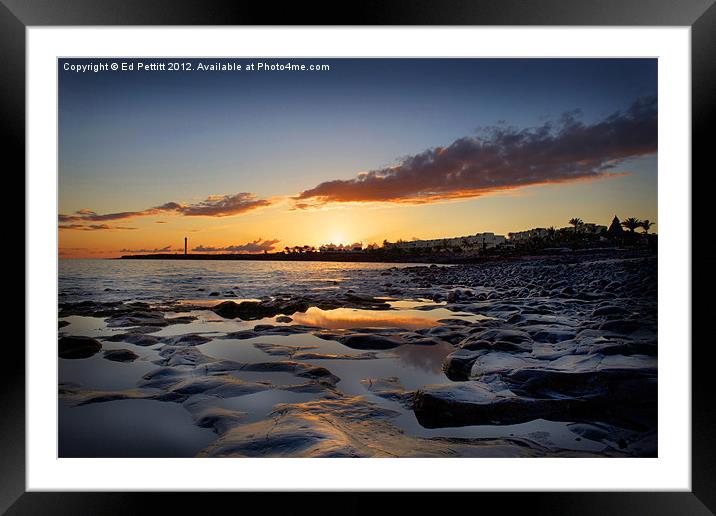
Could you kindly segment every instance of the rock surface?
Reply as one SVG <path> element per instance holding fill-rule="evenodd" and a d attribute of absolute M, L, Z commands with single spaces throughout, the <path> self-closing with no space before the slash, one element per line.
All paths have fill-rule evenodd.
<path fill-rule="evenodd" d="M 217 439 L 200 453 L 204 456 L 270 457 L 495 456 L 656 456 L 657 445 L 657 262 L 655 257 L 614 254 L 605 256 L 575 255 L 529 258 L 450 267 L 418 266 L 343 271 L 340 281 L 323 279 L 316 288 L 290 284 L 269 296 L 255 296 L 242 285 L 241 296 L 257 301 L 223 301 L 207 308 L 207 304 L 86 301 L 60 304 L 60 316 L 96 317 L 104 320 L 106 337 L 60 337 L 60 357 L 87 358 L 102 350 L 99 340 L 146 347 L 141 361 L 121 366 L 122 370 L 156 364 L 155 370 L 142 369 L 135 388 L 103 390 L 63 381 L 59 395 L 74 406 L 146 399 L 178 404 L 188 411 L 190 424 L 213 430 Z M 410 316 L 428 322 L 413 325 L 402 322 L 322 327 L 294 323 L 310 308 L 378 310 L 385 316 L 406 314 L 390 303 L 411 301 Z M 503 438 L 487 439 L 439 437 L 473 425 L 488 427 Z M 131 349 L 105 350 L 105 359 L 120 360 L 138 358 Z M 524 424 L 533 429 L 509 438 L 502 426 Z M 206 285 L 206 292 L 232 294 L 224 285 Z M 560 425 L 559 442 L 543 426 Z"/>
<path fill-rule="evenodd" d="M 113 361 L 122 362 L 132 362 L 138 358 L 137 354 L 130 350 L 124 349 L 114 349 L 112 350 L 106 350 L 103 355 L 105 359 Z"/>
<path fill-rule="evenodd" d="M 61 336 L 58 342 L 58 354 L 60 358 L 67 359 L 78 359 L 89 358 L 101 350 L 102 346 L 100 342 L 93 338 L 84 336 Z"/>

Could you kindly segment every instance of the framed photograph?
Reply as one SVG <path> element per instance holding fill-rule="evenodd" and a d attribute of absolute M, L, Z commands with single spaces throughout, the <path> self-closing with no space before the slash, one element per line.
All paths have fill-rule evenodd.
<path fill-rule="evenodd" d="M 12 152 L 24 164 L 26 181 L 26 341 L 5 381 L 10 397 L 2 432 L 3 480 L 0 509 L 8 514 L 142 512 L 142 492 L 351 491 L 358 509 L 373 491 L 463 491 L 497 503 L 510 492 L 537 513 L 713 514 L 716 503 L 712 484 L 714 409 L 705 378 L 711 352 L 692 331 L 692 311 L 706 310 L 692 301 L 692 221 L 704 224 L 692 201 L 694 167 L 706 159 L 706 128 L 714 111 L 716 7 L 710 2 L 462 2 L 406 7 L 391 3 L 360 7 L 352 20 L 260 8 L 249 15 L 229 3 L 154 3 L 140 7 L 112 1 L 52 3 L 4 1 L 0 8 L 5 91 L 2 101 Z"/>

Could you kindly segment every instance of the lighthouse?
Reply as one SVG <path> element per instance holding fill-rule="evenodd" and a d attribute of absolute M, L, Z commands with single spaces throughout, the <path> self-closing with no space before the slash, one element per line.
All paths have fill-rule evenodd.
<path fill-rule="evenodd" d="M 187 253 L 187 237 L 185 237 L 184 240 L 184 254 L 186 257 Z"/>

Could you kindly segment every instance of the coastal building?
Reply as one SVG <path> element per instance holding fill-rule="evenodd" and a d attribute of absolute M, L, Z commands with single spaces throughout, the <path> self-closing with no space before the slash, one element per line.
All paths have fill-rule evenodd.
<path fill-rule="evenodd" d="M 447 238 L 423 240 L 416 239 L 411 241 L 385 242 L 385 248 L 389 250 L 432 252 L 448 252 L 452 251 L 471 252 L 476 252 L 496 247 L 505 243 L 506 239 L 504 235 L 496 235 L 490 232 L 486 232 L 467 236 Z"/>
<path fill-rule="evenodd" d="M 511 232 L 507 234 L 511 242 L 517 243 L 527 241 L 536 238 L 543 238 L 549 235 L 549 230 L 546 228 L 535 228 L 531 229 L 517 232 Z"/>
<path fill-rule="evenodd" d="M 573 233 L 575 230 L 574 226 L 569 226 L 558 229 L 540 228 L 534 228 L 522 231 L 508 233 L 510 243 L 523 243 L 535 239 L 549 237 L 551 233 L 562 232 L 562 233 L 567 232 Z M 576 231 L 583 234 L 592 234 L 596 235 L 607 231 L 607 227 L 593 223 L 583 223 L 577 226 Z"/>
<path fill-rule="evenodd" d="M 600 225 L 593 223 L 583 223 L 578 225 L 576 229 L 576 233 L 591 234 L 598 234 L 602 232 L 602 231 L 607 232 L 607 226 Z M 567 231 L 574 232 L 576 227 L 572 226 L 568 226 L 566 227 L 560 228 L 560 231 Z"/>
<path fill-rule="evenodd" d="M 608 230 L 607 226 L 590 223 L 584 223 L 578 227 L 578 231 L 589 234 L 599 234 Z"/>

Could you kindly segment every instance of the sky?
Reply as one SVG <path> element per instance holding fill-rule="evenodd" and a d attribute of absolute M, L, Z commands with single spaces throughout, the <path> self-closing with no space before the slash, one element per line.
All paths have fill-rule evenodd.
<path fill-rule="evenodd" d="M 120 60 L 86 59 L 59 60 L 59 251 L 61 257 L 109 257 L 136 252 L 173 251 L 182 248 L 184 236 L 197 252 L 264 252 L 293 246 L 461 236 L 484 232 L 502 234 L 537 227 L 565 227 L 573 217 L 607 226 L 614 215 L 657 221 L 656 59 L 222 59 Z M 306 70 L 257 69 L 258 63 L 304 65 Z M 241 64 L 241 70 L 201 70 L 199 64 Z M 112 62 L 132 64 L 133 70 L 110 70 Z M 192 70 L 166 70 L 173 61 Z M 310 65 L 328 65 L 328 70 L 310 70 Z M 151 63 L 164 64 L 165 70 L 152 70 Z M 106 71 L 84 66 L 103 63 Z"/>

